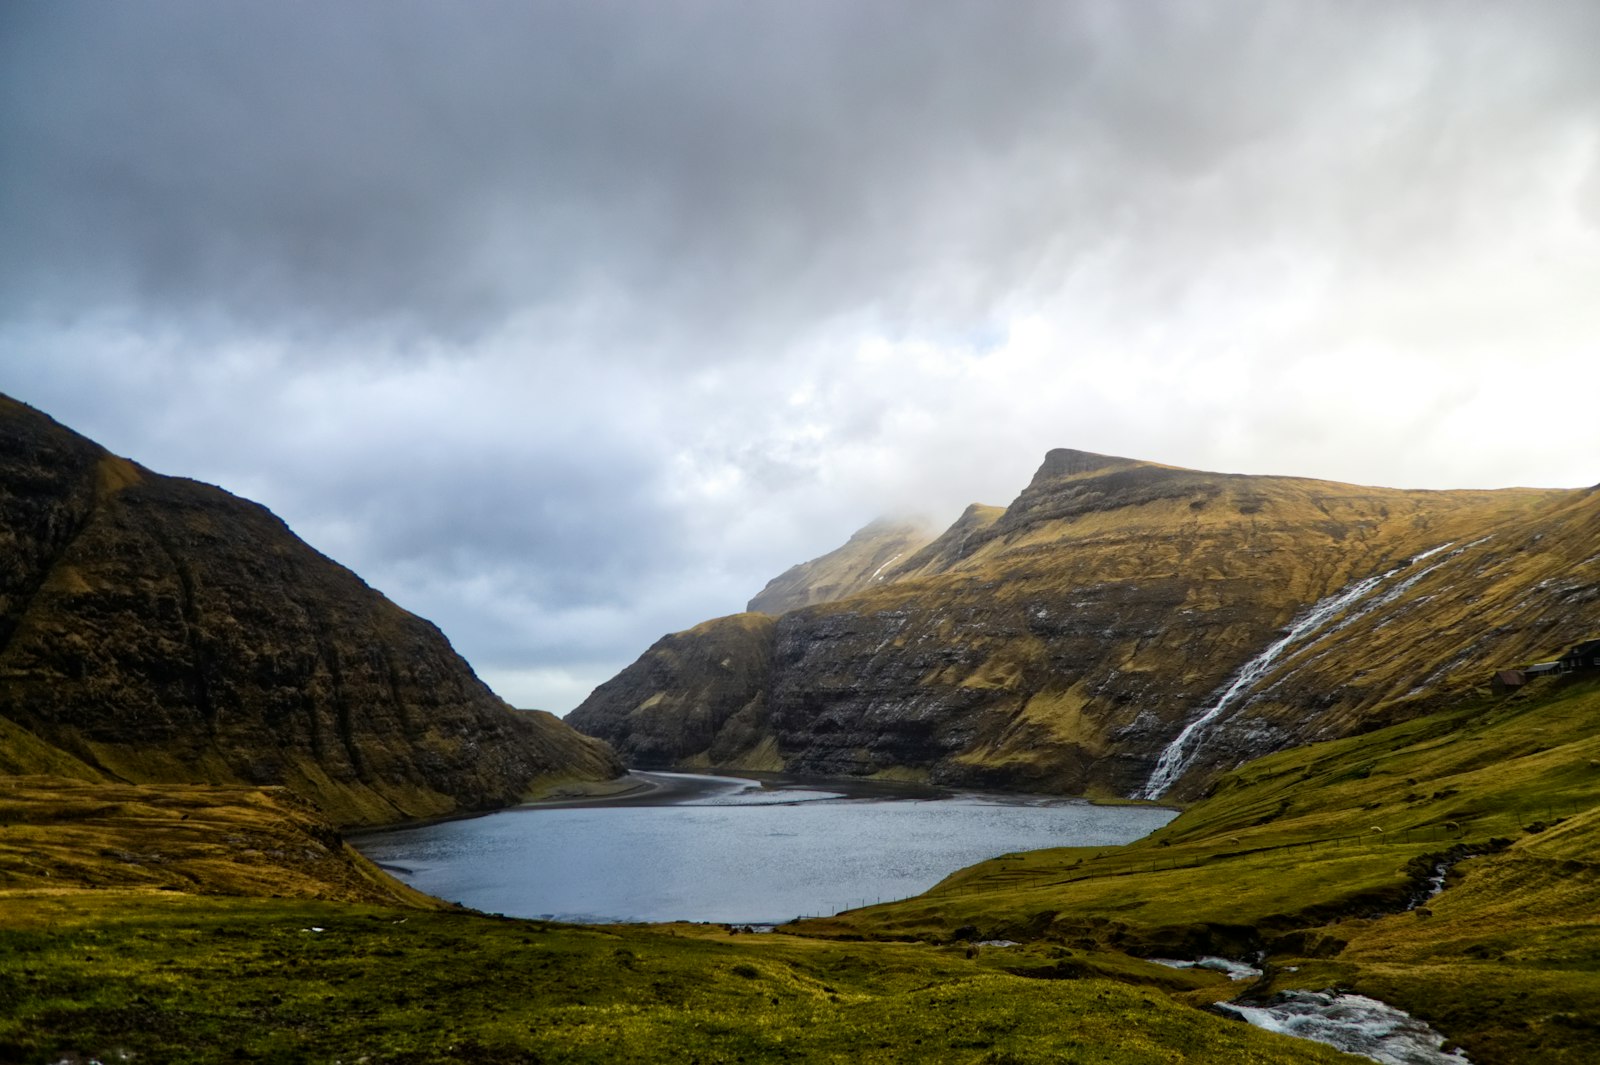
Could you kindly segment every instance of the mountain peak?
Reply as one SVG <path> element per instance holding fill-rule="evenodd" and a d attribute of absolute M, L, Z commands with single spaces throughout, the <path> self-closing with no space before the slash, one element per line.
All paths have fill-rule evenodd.
<path fill-rule="evenodd" d="M 1066 448 L 1055 448 L 1047 452 L 1043 463 L 1035 475 L 1034 481 L 1075 476 L 1103 471 L 1108 469 L 1133 467 L 1148 464 L 1144 461 Z"/>
<path fill-rule="evenodd" d="M 889 572 L 894 563 L 917 552 L 933 540 L 935 531 L 922 519 L 880 518 L 857 531 L 845 545 L 827 554 L 792 567 L 771 581 L 748 605 L 747 611 L 776 616 L 806 606 L 848 596 L 872 586 Z"/>

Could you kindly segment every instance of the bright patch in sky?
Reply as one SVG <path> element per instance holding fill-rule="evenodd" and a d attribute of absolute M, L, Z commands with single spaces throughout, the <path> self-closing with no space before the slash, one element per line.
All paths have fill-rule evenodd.
<path fill-rule="evenodd" d="M 1600 362 L 1600 6 L 1581 1 L 1514 4 L 1143 3 L 566 5 L 377 3 L 302 6 L 12 0 L 0 21 L 0 388 L 156 470 L 206 479 L 269 505 L 313 544 L 440 627 L 512 703 L 565 711 L 664 633 L 739 609 L 771 577 L 889 512 L 953 520 L 968 502 L 1009 503 L 1051 447 L 1074 447 L 1203 468 L 1415 487 L 1578 486 L 1600 482 L 1600 419 L 1593 417 L 1593 367 Z"/>

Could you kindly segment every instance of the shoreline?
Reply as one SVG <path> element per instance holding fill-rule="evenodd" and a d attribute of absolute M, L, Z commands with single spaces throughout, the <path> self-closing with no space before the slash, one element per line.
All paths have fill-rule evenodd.
<path fill-rule="evenodd" d="M 687 804 L 737 785 L 758 785 L 763 791 L 806 790 L 835 793 L 840 801 L 867 799 L 912 800 L 979 799 L 1007 805 L 1070 804 L 1111 807 L 1143 807 L 1181 811 L 1181 806 L 1159 802 L 1122 800 L 1102 801 L 1090 797 L 1026 793 L 993 792 L 905 781 L 825 777 L 733 769 L 696 771 L 660 770 L 632 770 L 613 781 L 557 789 L 549 795 L 505 808 L 505 812 L 554 808 L 606 808 L 630 806 L 673 806 Z"/>
<path fill-rule="evenodd" d="M 638 805 L 674 805 L 715 792 L 728 784 L 752 778 L 723 777 L 712 774 L 684 774 L 651 771 L 629 770 L 625 775 L 597 786 L 588 785 L 573 790 L 559 788 L 547 796 L 518 803 L 507 810 L 580 807 L 598 808 Z"/>

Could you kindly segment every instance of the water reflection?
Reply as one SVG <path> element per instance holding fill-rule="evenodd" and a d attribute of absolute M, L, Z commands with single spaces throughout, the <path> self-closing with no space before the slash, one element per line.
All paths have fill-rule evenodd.
<path fill-rule="evenodd" d="M 918 894 L 960 867 L 1007 852 L 1056 846 L 1123 844 L 1170 821 L 1173 811 L 1146 807 L 1097 807 L 1080 801 L 911 792 L 850 786 L 774 785 L 741 778 L 651 774 L 667 793 L 666 806 L 643 801 L 596 806 L 522 807 L 479 818 L 369 835 L 354 841 L 370 859 L 407 870 L 402 877 L 420 890 L 490 912 L 582 922 L 690 920 L 761 924 Z"/>

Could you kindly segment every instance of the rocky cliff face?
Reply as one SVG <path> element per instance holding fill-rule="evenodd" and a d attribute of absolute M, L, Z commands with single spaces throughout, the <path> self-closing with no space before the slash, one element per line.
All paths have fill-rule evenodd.
<path fill-rule="evenodd" d="M 971 509 L 951 531 L 856 595 L 785 613 L 775 625 L 764 703 L 776 752 L 790 771 L 921 776 L 947 783 L 1115 794 L 1187 794 L 1217 770 L 1272 750 L 1421 711 L 1430 700 L 1484 683 L 1491 668 L 1535 657 L 1600 628 L 1600 556 L 1594 555 L 1600 494 L 1561 491 L 1411 492 L 1288 478 L 1215 474 L 1065 450 L 1051 452 L 1030 485 L 1003 514 Z M 662 686 L 597 690 L 592 713 L 603 716 L 614 697 L 672 699 L 675 689 L 658 676 Z"/>
<path fill-rule="evenodd" d="M 774 619 L 761 613 L 747 613 L 710 621 L 685 632 L 663 637 L 632 666 L 601 686 L 565 719 L 574 729 L 609 741 L 630 765 L 645 768 L 708 768 L 780 769 L 781 761 L 777 758 L 767 701 L 771 678 Z"/>
<path fill-rule="evenodd" d="M 608 778 L 621 768 L 605 745 L 577 735 L 549 715 L 514 712 L 483 685 L 435 627 L 394 605 L 350 572 L 308 547 L 266 509 L 208 485 L 157 475 L 104 450 L 21 403 L 0 396 L 0 713 L 15 736 L 23 732 L 104 778 L 138 782 L 283 784 L 316 801 L 342 824 L 381 823 L 512 803 L 543 781 L 563 777 Z"/>

